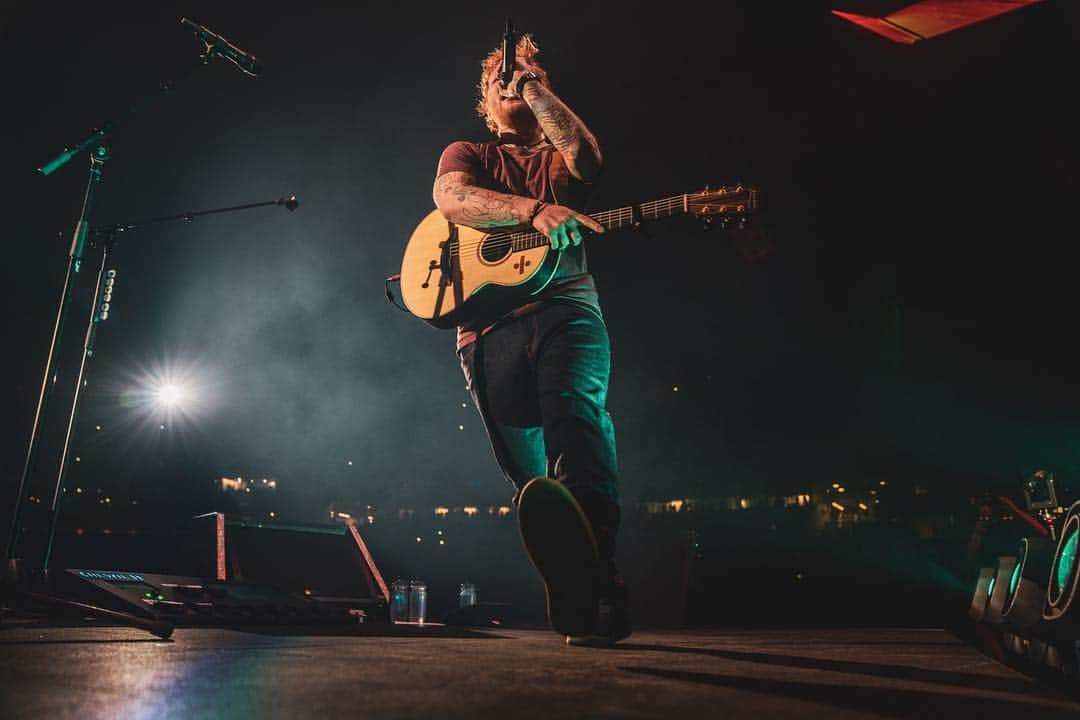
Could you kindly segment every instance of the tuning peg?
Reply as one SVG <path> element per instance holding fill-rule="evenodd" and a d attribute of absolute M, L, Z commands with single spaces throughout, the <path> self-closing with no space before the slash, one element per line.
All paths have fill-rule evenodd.
<path fill-rule="evenodd" d="M 713 218 L 710 216 L 701 216 L 702 228 L 703 231 L 707 231 L 711 230 L 712 226 Z"/>

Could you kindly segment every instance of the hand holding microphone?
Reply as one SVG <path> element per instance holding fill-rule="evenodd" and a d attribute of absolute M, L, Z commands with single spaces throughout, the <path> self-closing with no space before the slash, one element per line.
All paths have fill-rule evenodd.
<path fill-rule="evenodd" d="M 500 82 L 503 89 L 507 89 L 513 77 L 516 64 L 516 38 L 513 28 L 511 18 L 507 17 L 506 26 L 503 38 L 502 51 L 502 62 L 500 76 Z"/>

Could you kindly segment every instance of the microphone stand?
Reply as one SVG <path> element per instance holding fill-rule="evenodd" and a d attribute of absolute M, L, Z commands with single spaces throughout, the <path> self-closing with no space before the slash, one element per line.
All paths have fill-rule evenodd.
<path fill-rule="evenodd" d="M 78 245 L 73 245 L 72 262 L 77 253 L 80 262 L 86 246 L 101 249 L 92 302 L 74 393 L 65 433 L 60 464 L 51 504 L 52 518 L 40 579 L 33 577 L 21 560 L 8 554 L 8 584 L 21 595 L 19 605 L 34 604 L 55 609 L 73 610 L 117 621 L 146 630 L 164 639 L 170 637 L 173 627 L 171 622 L 157 617 L 155 613 L 144 611 L 149 617 L 116 611 L 42 592 L 49 587 L 50 560 L 58 526 L 66 475 L 70 468 L 71 441 L 76 424 L 87 362 L 94 354 L 97 325 L 107 319 L 111 306 L 112 279 L 115 275 L 115 270 L 106 270 L 109 258 L 120 235 L 134 229 L 171 221 L 192 221 L 195 217 L 273 206 L 282 206 L 292 212 L 299 206 L 295 195 L 272 200 L 157 217 L 139 221 L 94 227 L 77 233 Z M 84 207 L 92 202 L 96 183 L 100 181 L 100 166 L 108 154 L 93 153 L 91 178 Z M 71 301 L 66 283 L 57 324 L 57 333 Z M 43 403 L 39 402 L 32 439 L 37 434 Z M 19 527 L 14 527 L 13 534 L 17 540 Z M 21 506 L 23 489 L 21 484 L 19 501 Z M 20 516 L 16 507 L 16 522 Z"/>
<path fill-rule="evenodd" d="M 50 594 L 49 561 L 58 520 L 64 481 L 70 461 L 70 441 L 77 418 L 80 396 L 87 359 L 93 355 L 96 323 L 108 316 L 100 308 L 105 267 L 116 234 L 138 226 L 174 219 L 189 220 L 195 216 L 274 204 L 285 205 L 291 212 L 297 205 L 295 197 L 262 203 L 190 213 L 112 227 L 105 232 L 100 228 L 95 229 L 92 244 L 102 247 L 101 260 L 73 399 L 69 415 L 51 508 L 53 514 L 47 549 L 41 567 L 32 572 L 18 553 L 23 506 L 27 485 L 36 469 L 42 430 L 56 378 L 56 366 L 75 279 L 81 270 L 90 230 L 90 224 L 97 186 L 101 182 L 104 166 L 110 157 L 110 150 L 105 141 L 112 136 L 120 122 L 106 121 L 80 141 L 40 166 L 37 171 L 44 176 L 50 175 L 82 152 L 89 153 L 89 174 L 83 204 L 73 232 L 64 283 L 62 287 L 38 400 L 6 545 L 7 566 L 0 584 L 0 597 L 5 608 L 39 608 L 54 611 L 74 611 L 105 617 L 147 630 L 164 639 L 172 634 L 173 624 L 148 611 L 149 620 L 131 613 L 118 612 Z M 154 99 L 170 94 L 176 85 L 164 80 L 155 92 L 135 101 L 120 117 L 124 119 L 146 108 Z M 223 57 L 220 50 L 206 42 L 198 61 L 181 76 L 185 80 L 216 57 Z"/>
<path fill-rule="evenodd" d="M 195 217 L 272 206 L 282 206 L 292 212 L 299 206 L 295 195 L 279 199 L 157 217 L 140 221 L 93 227 L 89 232 L 91 247 L 100 247 L 101 253 L 93 295 L 93 304 L 86 331 L 82 357 L 79 366 L 74 395 L 64 438 L 59 470 L 53 494 L 51 509 L 53 515 L 43 565 L 47 575 L 58 525 L 64 481 L 70 468 L 70 450 L 71 440 L 77 420 L 81 391 L 85 385 L 84 378 L 87 361 L 94 355 L 97 324 L 107 319 L 111 306 L 112 280 L 115 276 L 115 270 L 106 270 L 109 256 L 116 244 L 119 235 L 134 229 L 165 222 L 178 221 L 191 222 Z"/>

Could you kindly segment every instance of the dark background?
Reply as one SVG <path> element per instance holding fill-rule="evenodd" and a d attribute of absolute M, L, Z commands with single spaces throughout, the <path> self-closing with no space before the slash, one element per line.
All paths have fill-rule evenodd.
<path fill-rule="evenodd" d="M 1050 1 L 911 47 L 896 45 L 829 15 L 831 7 L 878 15 L 905 2 L 845 2 L 547 4 L 524 7 L 481 2 L 426 10 L 392 4 L 156 3 L 9 3 L 0 17 L 3 161 L 6 388 L 0 469 L 4 508 L 14 501 L 74 221 L 87 177 L 83 157 L 45 179 L 34 168 L 196 61 L 200 43 L 177 22 L 184 15 L 204 24 L 261 58 L 265 74 L 252 80 L 225 62 L 214 63 L 120 125 L 93 220 L 111 223 L 298 195 L 298 211 L 267 208 L 145 228 L 123 238 L 110 265 L 118 270 L 113 313 L 101 327 L 73 447 L 79 458 L 68 483 L 142 501 L 162 526 L 217 503 L 210 481 L 227 474 L 278 478 L 278 514 L 316 520 L 332 504 L 395 513 L 397 508 L 506 504 L 510 493 L 494 464 L 453 355 L 453 334 L 434 330 L 385 303 L 382 279 L 397 271 L 406 238 L 428 210 L 436 159 L 449 141 L 487 137 L 473 110 L 479 59 L 499 41 L 505 15 L 536 36 L 557 93 L 587 121 L 603 147 L 607 168 L 592 202 L 596 210 L 737 181 L 759 187 L 765 211 L 754 233 L 704 232 L 686 217 L 590 241 L 589 254 L 613 340 L 611 399 L 627 506 L 668 499 L 821 493 L 834 481 L 856 486 L 884 479 L 942 498 L 938 512 L 976 514 L 969 498 L 983 492 L 1017 496 L 1020 477 L 1036 468 L 1052 468 L 1066 501 L 1080 471 L 1080 400 L 1075 343 L 1076 76 L 1080 14 L 1072 3 Z M 48 497 L 67 392 L 60 382 L 31 495 Z M 196 388 L 195 400 L 167 417 L 147 399 L 147 388 L 166 377 Z M 89 299 L 74 303 L 62 369 L 73 371 Z M 41 523 L 41 505 L 27 512 L 28 523 Z"/>

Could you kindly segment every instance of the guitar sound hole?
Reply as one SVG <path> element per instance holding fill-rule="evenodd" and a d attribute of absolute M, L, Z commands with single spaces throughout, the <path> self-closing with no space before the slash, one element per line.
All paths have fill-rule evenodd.
<path fill-rule="evenodd" d="M 509 255 L 511 251 L 511 240 L 506 237 L 492 236 L 484 239 L 480 249 L 480 253 L 483 260 L 488 263 L 495 263 L 500 261 Z"/>

